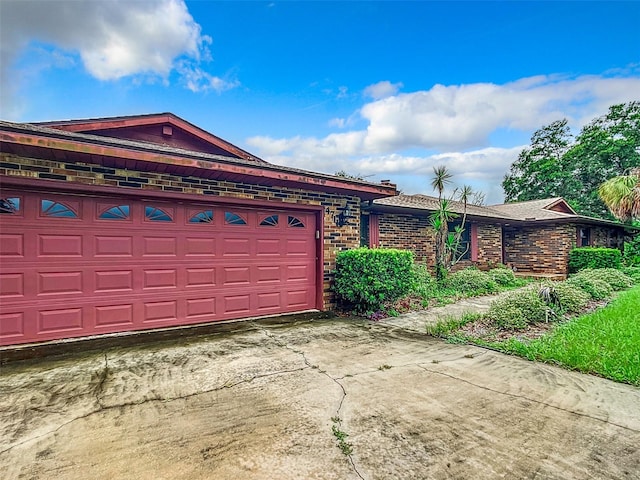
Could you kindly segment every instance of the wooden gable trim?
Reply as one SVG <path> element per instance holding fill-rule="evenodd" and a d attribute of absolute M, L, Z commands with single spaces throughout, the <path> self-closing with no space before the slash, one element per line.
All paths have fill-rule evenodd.
<path fill-rule="evenodd" d="M 577 215 L 577 213 L 565 200 L 561 198 L 544 207 L 544 209 L 561 213 L 565 213 L 570 214 Z"/>
<path fill-rule="evenodd" d="M 56 122 L 41 122 L 35 124 L 47 127 L 77 133 L 90 133 L 105 130 L 113 130 L 154 125 L 177 128 L 205 142 L 227 151 L 232 155 L 243 159 L 263 163 L 267 162 L 208 132 L 171 113 L 156 114 L 126 117 L 118 117 L 99 119 L 76 120 Z M 113 138 L 118 138 L 117 133 L 108 135 Z M 166 130 L 168 135 L 173 134 Z"/>

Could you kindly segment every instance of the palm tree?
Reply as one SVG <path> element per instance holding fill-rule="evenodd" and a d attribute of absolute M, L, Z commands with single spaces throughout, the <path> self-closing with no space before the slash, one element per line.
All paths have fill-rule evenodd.
<path fill-rule="evenodd" d="M 628 174 L 612 178 L 601 184 L 598 190 L 598 194 L 614 216 L 622 221 L 626 221 L 636 219 L 640 219 L 640 167 L 629 170 Z"/>

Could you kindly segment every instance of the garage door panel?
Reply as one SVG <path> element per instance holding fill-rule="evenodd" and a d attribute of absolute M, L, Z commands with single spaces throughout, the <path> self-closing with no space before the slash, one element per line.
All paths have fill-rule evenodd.
<path fill-rule="evenodd" d="M 213 236 L 205 238 L 187 237 L 184 242 L 185 250 L 185 256 L 189 257 L 192 256 L 208 256 L 212 257 L 216 255 L 216 243 L 215 238 Z"/>
<path fill-rule="evenodd" d="M 81 235 L 47 234 L 38 235 L 38 255 L 41 257 L 83 257 L 83 238 Z"/>
<path fill-rule="evenodd" d="M 131 302 L 127 304 L 115 305 L 108 305 L 96 306 L 94 310 L 95 314 L 95 323 L 97 327 L 105 327 L 129 325 L 132 326 L 134 322 L 134 306 Z"/>
<path fill-rule="evenodd" d="M 222 238 L 222 255 L 224 258 L 233 257 L 250 257 L 250 242 L 248 238 L 244 237 L 240 238 Z"/>
<path fill-rule="evenodd" d="M 177 279 L 177 269 L 163 269 L 161 270 L 149 269 L 144 271 L 143 276 L 144 280 L 143 287 L 144 290 L 148 289 L 169 288 L 178 288 Z"/>
<path fill-rule="evenodd" d="M 315 214 L 276 212 L 239 207 L 229 208 L 159 202 L 153 205 L 130 199 L 81 197 L 77 199 L 72 195 L 43 195 L 28 192 L 20 194 L 20 215 L 1 214 L 0 255 L 0 344 L 7 345 L 232 319 L 316 308 Z M 47 203 L 47 215 L 41 214 L 41 200 L 44 196 L 62 206 Z M 21 214 L 29 204 L 33 207 L 29 216 Z"/>
<path fill-rule="evenodd" d="M 145 236 L 142 238 L 143 250 L 143 256 L 177 256 L 177 239 L 174 237 L 165 237 Z"/>
<path fill-rule="evenodd" d="M 239 294 L 237 295 L 227 295 L 223 297 L 223 307 L 224 309 L 222 313 L 223 315 L 230 314 L 249 314 L 250 310 L 250 294 Z"/>
<path fill-rule="evenodd" d="M 94 272 L 95 274 L 95 287 L 94 292 L 99 293 L 122 292 L 129 292 L 133 291 L 133 270 L 121 270 L 103 271 L 99 270 Z"/>
<path fill-rule="evenodd" d="M 186 287 L 214 287 L 216 284 L 216 268 L 186 268 Z"/>
<path fill-rule="evenodd" d="M 11 339 L 15 338 L 19 339 L 24 337 L 26 333 L 25 328 L 26 323 L 25 320 L 26 312 L 12 312 L 0 314 L 0 335 L 4 338 Z"/>
<path fill-rule="evenodd" d="M 68 294 L 83 294 L 83 275 L 81 271 L 68 271 L 66 272 L 40 272 L 37 274 L 38 280 L 38 284 L 37 295 L 43 295 Z"/>
<path fill-rule="evenodd" d="M 64 333 L 75 330 L 82 330 L 83 326 L 83 315 L 82 308 L 65 308 L 61 309 L 39 311 L 38 328 L 38 332 L 53 333 Z"/>
<path fill-rule="evenodd" d="M 24 246 L 24 235 L 15 233 L 16 234 L 0 233 L 0 258 L 5 257 L 23 257 L 25 249 Z"/>
<path fill-rule="evenodd" d="M 149 302 L 144 304 L 144 316 L 143 323 L 156 322 L 171 322 L 177 319 L 178 306 L 177 301 L 173 300 L 174 301 Z"/>
<path fill-rule="evenodd" d="M 94 237 L 94 251 L 96 257 L 132 257 L 134 253 L 133 247 L 134 243 L 134 239 L 133 236 L 108 236 L 98 235 Z"/>
<path fill-rule="evenodd" d="M 0 273 L 0 298 L 20 297 L 24 296 L 24 273 Z"/>

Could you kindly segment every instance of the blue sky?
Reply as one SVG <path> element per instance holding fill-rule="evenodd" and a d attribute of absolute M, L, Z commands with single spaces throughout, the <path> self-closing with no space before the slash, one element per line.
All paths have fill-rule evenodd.
<path fill-rule="evenodd" d="M 469 184 L 486 194 L 488 203 L 502 202 L 501 179 L 535 130 L 555 120 L 567 117 L 575 133 L 589 120 L 605 113 L 610 105 L 640 99 L 640 2 L 524 2 L 518 1 L 486 2 L 323 2 L 233 2 L 165 0 L 141 1 L 1 0 L 1 119 L 21 122 L 128 115 L 169 111 L 273 163 L 329 173 L 342 170 L 374 180 L 391 179 L 406 193 L 432 193 L 429 183 L 433 165 L 448 165 L 458 185 Z"/>

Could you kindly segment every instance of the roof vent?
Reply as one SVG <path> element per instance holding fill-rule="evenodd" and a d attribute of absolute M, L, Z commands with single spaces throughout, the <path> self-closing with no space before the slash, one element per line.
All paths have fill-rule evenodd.
<path fill-rule="evenodd" d="M 163 136 L 172 136 L 173 132 L 173 130 L 171 126 L 163 126 L 162 128 L 162 132 Z"/>

